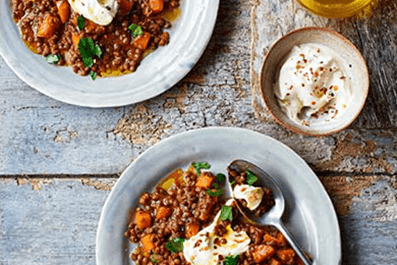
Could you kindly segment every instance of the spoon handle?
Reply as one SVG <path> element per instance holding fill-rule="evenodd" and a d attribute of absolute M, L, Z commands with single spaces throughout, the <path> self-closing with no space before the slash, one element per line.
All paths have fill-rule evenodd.
<path fill-rule="evenodd" d="M 277 222 L 277 224 L 273 224 L 280 230 L 278 231 L 282 232 L 291 246 L 295 251 L 301 259 L 305 265 L 311 265 L 313 264 L 311 260 L 308 257 L 303 250 L 296 241 L 293 237 L 288 231 L 285 227 L 282 222 Z"/>

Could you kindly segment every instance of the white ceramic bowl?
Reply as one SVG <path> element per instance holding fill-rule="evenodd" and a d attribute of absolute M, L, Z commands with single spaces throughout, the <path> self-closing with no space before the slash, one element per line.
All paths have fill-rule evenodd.
<path fill-rule="evenodd" d="M 292 31 L 278 40 L 269 50 L 267 54 L 261 70 L 260 80 L 262 96 L 269 111 L 276 121 L 288 129 L 301 134 L 312 136 L 320 136 L 329 135 L 340 131 L 346 128 L 353 123 L 361 111 L 363 107 L 368 94 L 369 86 L 369 76 L 366 64 L 360 52 L 350 41 L 340 34 L 327 28 L 315 27 L 308 27 Z M 278 70 L 280 69 L 285 58 L 290 52 L 294 46 L 301 45 L 308 43 L 315 43 L 324 45 L 338 53 L 343 61 L 346 76 L 351 78 L 351 82 L 352 86 L 351 91 L 350 100 L 344 113 L 331 121 L 326 123 L 314 123 L 307 126 L 292 120 L 281 110 L 274 92 L 274 84 L 277 77 Z"/>
<path fill-rule="evenodd" d="M 70 104 L 93 107 L 104 107 L 121 106 L 139 102 L 157 96 L 172 87 L 190 71 L 203 53 L 211 37 L 216 20 L 219 3 L 219 0 L 199 0 L 195 1 L 185 0 L 181 1 L 181 13 L 177 20 L 173 22 L 172 27 L 169 31 L 170 35 L 170 42 L 167 46 L 161 47 L 146 57 L 134 73 L 112 78 L 97 78 L 94 82 L 89 76 L 83 77 L 73 73 L 71 67 L 55 67 L 46 62 L 45 57 L 32 53 L 26 46 L 22 40 L 18 29 L 13 20 L 10 0 L 0 1 L 0 53 L 12 70 L 26 83 L 44 94 L 53 98 Z"/>

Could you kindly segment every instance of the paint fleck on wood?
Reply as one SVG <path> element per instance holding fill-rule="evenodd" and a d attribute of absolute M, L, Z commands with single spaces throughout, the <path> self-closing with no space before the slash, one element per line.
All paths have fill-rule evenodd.
<path fill-rule="evenodd" d="M 366 189 L 374 183 L 376 178 L 371 176 L 372 177 L 356 176 L 352 177 L 338 176 L 329 176 L 325 177 L 320 177 L 320 179 L 334 203 L 335 209 L 339 216 L 345 216 L 349 215 L 353 200 L 354 197 L 359 197 L 364 189 Z"/>
<path fill-rule="evenodd" d="M 93 187 L 98 190 L 103 190 L 110 191 L 114 186 L 116 182 L 116 179 L 111 178 L 107 179 L 89 178 L 81 178 L 81 181 L 83 185 Z"/>
<path fill-rule="evenodd" d="M 154 113 L 142 107 L 143 106 L 139 104 L 137 108 L 132 108 L 130 114 L 120 119 L 116 127 L 112 132 L 117 135 L 121 135 L 133 144 L 140 144 L 145 145 L 154 144 L 158 142 L 166 131 L 172 128 L 172 125 L 166 122 L 161 118 L 160 118 Z"/>

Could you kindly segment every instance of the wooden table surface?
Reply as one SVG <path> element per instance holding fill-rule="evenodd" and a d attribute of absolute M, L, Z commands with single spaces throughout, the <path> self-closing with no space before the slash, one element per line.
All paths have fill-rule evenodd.
<path fill-rule="evenodd" d="M 15 75 L 0 56 L 0 265 L 26 264 L 30 265 L 43 264 L 95 264 L 95 236 L 101 209 L 111 189 L 122 171 L 146 149 L 162 139 L 186 131 L 209 126 L 231 126 L 247 128 L 270 136 L 286 144 L 299 154 L 316 173 L 329 193 L 338 215 L 342 240 L 343 264 L 397 264 L 397 71 L 397 3 L 393 0 L 380 0 L 371 17 L 340 20 L 325 19 L 309 14 L 292 0 L 253 0 L 249 1 L 221 0 L 219 13 L 213 36 L 204 54 L 188 76 L 164 94 L 141 103 L 119 108 L 93 109 L 64 104 L 47 97 L 28 86 Z M 364 55 L 370 74 L 370 93 L 363 111 L 355 123 L 343 132 L 326 137 L 306 137 L 286 130 L 272 120 L 258 94 L 258 71 L 269 46 L 278 38 L 296 28 L 314 25 L 328 27 L 340 32 L 352 41 Z"/>

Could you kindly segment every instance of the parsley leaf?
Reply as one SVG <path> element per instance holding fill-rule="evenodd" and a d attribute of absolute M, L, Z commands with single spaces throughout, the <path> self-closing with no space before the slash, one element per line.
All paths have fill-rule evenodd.
<path fill-rule="evenodd" d="M 183 244 L 185 240 L 186 239 L 180 238 L 175 238 L 170 241 L 166 243 L 166 248 L 171 251 L 175 253 L 183 250 Z"/>
<path fill-rule="evenodd" d="M 134 24 L 131 24 L 128 28 L 131 32 L 131 33 L 134 38 L 138 36 L 143 34 L 143 30 L 142 30 L 141 26 L 138 25 L 133 23 Z"/>
<path fill-rule="evenodd" d="M 239 258 L 239 255 L 234 255 L 236 256 L 226 256 L 224 261 L 223 264 L 224 265 L 236 265 Z"/>
<path fill-rule="evenodd" d="M 224 174 L 220 173 L 218 173 L 216 179 L 217 182 L 222 183 L 226 180 L 224 179 L 226 179 Z"/>
<path fill-rule="evenodd" d="M 231 222 L 233 219 L 233 210 L 232 206 L 229 206 L 223 205 L 221 211 L 221 220 L 224 221 L 228 220 L 228 218 Z"/>
<path fill-rule="evenodd" d="M 102 54 L 101 48 L 97 45 L 95 47 L 94 41 L 90 38 L 81 38 L 78 44 L 79 51 L 82 57 L 83 62 L 86 67 L 92 67 L 93 65 L 93 60 L 92 56 L 95 55 L 100 58 Z"/>
<path fill-rule="evenodd" d="M 204 162 L 193 162 L 192 164 L 196 171 L 198 176 L 200 176 L 201 172 L 200 170 L 203 169 L 209 169 L 211 167 L 208 163 Z"/>
<path fill-rule="evenodd" d="M 205 192 L 209 195 L 213 197 L 217 197 L 221 195 L 222 193 L 223 195 L 223 190 L 219 189 L 219 185 L 217 183 L 213 183 L 212 186 L 212 187 L 217 190 L 213 191 L 213 189 L 209 189 Z"/>
<path fill-rule="evenodd" d="M 92 57 L 82 57 L 83 62 L 86 67 L 92 67 L 93 65 L 93 61 Z"/>
<path fill-rule="evenodd" d="M 80 31 L 84 28 L 85 24 L 85 19 L 81 14 L 77 19 L 77 24 L 78 28 Z"/>
<path fill-rule="evenodd" d="M 53 55 L 51 54 L 46 57 L 46 61 L 50 63 L 55 64 L 60 60 L 60 56 L 58 55 Z"/>
<path fill-rule="evenodd" d="M 207 194 L 213 197 L 217 197 L 223 194 L 223 191 L 220 189 L 216 189 L 218 190 L 214 191 L 210 189 L 209 188 L 206 192 Z"/>
<path fill-rule="evenodd" d="M 251 172 L 247 169 L 246 170 L 246 177 L 247 175 L 246 180 L 247 184 L 251 186 L 253 183 L 257 181 L 257 177 Z"/>
<path fill-rule="evenodd" d="M 90 71 L 89 75 L 90 75 L 92 80 L 95 80 L 97 76 L 97 73 L 93 71 Z"/>
<path fill-rule="evenodd" d="M 98 57 L 100 58 L 102 54 L 102 52 L 99 46 L 97 45 L 96 45 L 93 50 L 93 54 L 94 54 Z"/>
<path fill-rule="evenodd" d="M 79 50 L 83 57 L 88 57 L 92 55 L 93 51 L 95 48 L 94 41 L 90 38 L 81 38 L 78 45 L 79 46 Z"/>

